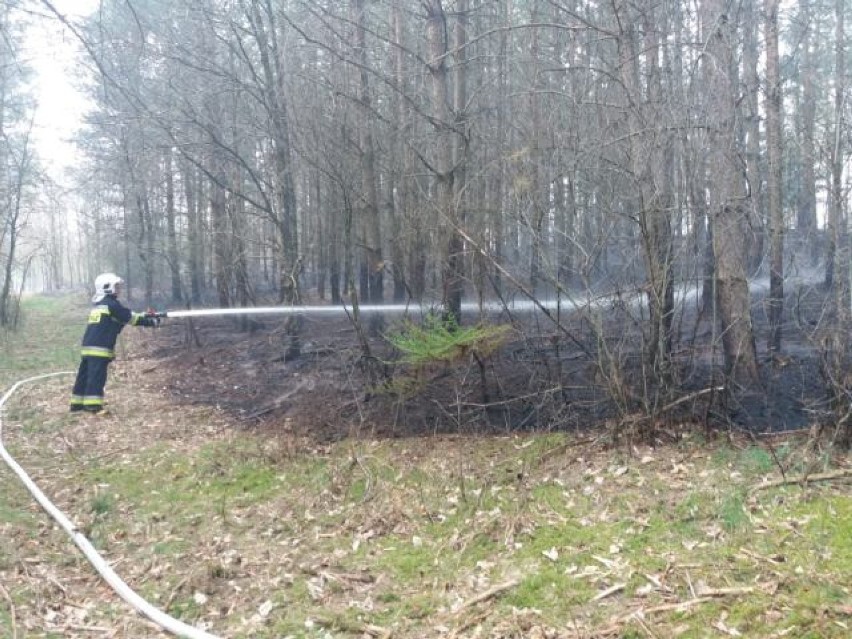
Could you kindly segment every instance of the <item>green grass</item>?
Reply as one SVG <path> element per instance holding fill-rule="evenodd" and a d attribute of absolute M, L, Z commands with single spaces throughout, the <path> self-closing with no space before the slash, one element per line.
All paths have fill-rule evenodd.
<path fill-rule="evenodd" d="M 201 609 L 198 603 L 194 599 L 191 598 L 187 599 L 182 599 L 174 601 L 168 607 L 167 612 L 172 615 L 182 619 L 193 620 L 199 616 Z"/>
<path fill-rule="evenodd" d="M 741 467 L 750 474 L 763 474 L 768 473 L 774 469 L 775 464 L 770 453 L 766 450 L 752 445 L 741 453 L 739 462 Z"/>
<path fill-rule="evenodd" d="M 108 494 L 97 494 L 91 501 L 91 512 L 97 516 L 109 514 L 113 507 L 114 498 Z"/>
<path fill-rule="evenodd" d="M 181 557 L 185 552 L 189 546 L 189 541 L 182 539 L 154 543 L 150 550 L 156 555 Z"/>
<path fill-rule="evenodd" d="M 85 325 L 85 305 L 76 298 L 68 297 L 29 297 L 23 300 L 19 329 L 15 331 L 0 332 L 0 386 L 6 387 L 13 382 L 31 375 L 63 370 L 75 370 L 79 361 L 79 345 Z"/>
<path fill-rule="evenodd" d="M 422 461 L 432 472 L 406 464 L 393 441 L 373 447 L 361 465 L 351 463 L 352 448 L 344 443 L 321 459 L 298 456 L 277 464 L 250 456 L 262 450 L 257 439 L 245 435 L 230 443 L 210 443 L 190 455 L 158 446 L 140 453 L 133 464 L 114 462 L 88 471 L 92 485 L 108 485 L 102 508 L 93 508 L 101 517 L 98 539 L 109 539 L 107 526 L 118 518 L 119 507 L 139 521 L 153 521 L 171 536 L 146 546 L 151 556 L 178 564 L 194 554 L 196 524 L 216 539 L 226 534 L 237 547 L 252 548 L 263 541 L 264 527 L 248 520 L 268 507 L 287 520 L 270 539 L 279 539 L 270 547 L 287 549 L 298 543 L 296 566 L 326 564 L 332 573 L 364 570 L 378 577 L 369 611 L 353 611 L 347 607 L 357 592 L 345 580 L 324 582 L 321 600 L 312 591 L 313 569 L 275 591 L 277 604 L 267 627 L 242 636 L 318 636 L 304 624 L 313 618 L 346 637 L 361 623 L 401 627 L 400 636 L 418 636 L 418 630 L 451 617 L 452 602 L 470 598 L 491 584 L 514 578 L 517 584 L 489 604 L 492 619 L 510 618 L 513 610 L 535 610 L 541 625 L 557 629 L 573 622 L 588 628 L 602 627 L 615 611 L 668 602 L 673 594 L 648 598 L 640 593 L 649 584 L 646 574 L 669 580 L 675 596 L 688 601 L 690 584 L 706 583 L 709 588 L 751 587 L 768 579 L 778 581 L 780 591 L 774 597 L 759 590 L 655 619 L 656 627 L 686 627 L 697 634 L 720 619 L 746 636 L 800 626 L 800 635 L 843 637 L 842 628 L 821 622 L 827 608 L 844 606 L 850 594 L 843 574 L 850 575 L 850 502 L 846 495 L 807 496 L 787 488 L 752 499 L 743 484 L 729 485 L 730 472 L 745 473 L 751 461 L 731 452 L 733 466 L 709 461 L 716 480 L 668 488 L 670 509 L 649 494 L 621 485 L 609 487 L 611 463 L 599 467 L 598 475 L 609 478 L 601 485 L 568 467 L 530 472 L 528 492 L 511 480 L 498 485 L 494 474 L 517 452 L 513 446 L 489 446 L 490 463 L 478 466 L 474 448 L 458 463 L 434 457 Z M 190 587 L 172 599 L 169 611 L 191 621 L 205 616 Z M 212 580 L 241 582 L 242 568 L 230 564 L 225 572 L 205 571 Z M 434 471 L 443 464 L 464 470 L 466 502 L 458 478 Z M 764 557 L 785 556 L 768 574 L 765 563 L 751 560 L 742 548 Z M 595 604 L 596 595 L 615 583 L 624 583 L 623 590 Z M 788 521 L 802 521 L 795 536 L 781 535 Z M 276 564 L 274 553 L 264 565 L 264 572 Z M 354 531 L 364 541 L 353 551 Z M 627 622 L 622 637 L 636 630 Z M 469 588 L 481 578 L 486 585 Z M 777 609 L 777 618 L 764 616 Z"/>
<path fill-rule="evenodd" d="M 745 511 L 745 494 L 743 490 L 737 490 L 724 496 L 721 501 L 718 515 L 726 531 L 734 531 L 748 525 L 749 521 L 748 517 Z"/>

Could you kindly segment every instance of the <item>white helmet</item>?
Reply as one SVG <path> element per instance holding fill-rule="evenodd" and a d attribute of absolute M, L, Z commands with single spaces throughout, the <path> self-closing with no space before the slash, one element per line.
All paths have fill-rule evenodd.
<path fill-rule="evenodd" d="M 95 302 L 107 295 L 116 295 L 116 286 L 124 282 L 119 276 L 114 273 L 104 273 L 97 276 L 95 280 Z"/>

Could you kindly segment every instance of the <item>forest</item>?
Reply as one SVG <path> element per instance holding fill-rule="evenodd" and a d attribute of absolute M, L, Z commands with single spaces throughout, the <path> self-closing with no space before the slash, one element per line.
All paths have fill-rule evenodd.
<path fill-rule="evenodd" d="M 599 639 L 757 637 L 848 638 L 852 615 L 852 418 L 850 153 L 849 0 L 16 0 L 0 0 L 0 459 L 0 634 L 4 637 L 159 637 L 283 639 Z M 98 413 L 82 410 L 71 383 L 97 275 L 120 274 L 120 299 L 135 311 L 166 312 L 158 327 L 126 327 L 117 343 Z M 46 112 L 61 120 L 78 107 L 58 80 L 67 80 L 86 107 L 70 146 L 44 147 Z"/>
<path fill-rule="evenodd" d="M 852 440 L 850 356 L 849 70 L 846 0 L 688 2 L 556 0 L 145 0 L 103 2 L 83 20 L 67 16 L 49 0 L 11 0 L 0 7 L 0 324 L 13 328 L 22 291 L 88 290 L 95 275 L 108 269 L 123 274 L 133 304 L 176 309 L 265 305 L 345 305 L 337 324 L 349 339 L 324 342 L 330 326 L 305 317 L 188 324 L 169 346 L 190 350 L 230 333 L 260 370 L 274 362 L 321 372 L 328 352 L 343 353 L 329 387 L 354 383 L 379 416 L 423 401 L 410 417 L 421 428 L 566 429 L 605 423 L 617 435 L 649 437 L 673 421 L 762 431 L 819 426 L 847 445 Z M 90 100 L 71 186 L 60 186 L 45 170 L 31 145 L 25 45 L 27 22 L 58 20 L 84 52 L 76 81 Z M 391 313 L 358 311 L 387 303 L 409 305 L 408 323 Z M 265 374 L 256 382 L 275 391 L 281 376 Z M 281 407 L 254 403 L 259 416 Z"/>

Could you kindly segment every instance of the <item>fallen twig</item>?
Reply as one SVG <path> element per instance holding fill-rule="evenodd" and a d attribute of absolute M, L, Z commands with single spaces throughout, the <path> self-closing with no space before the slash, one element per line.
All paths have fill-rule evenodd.
<path fill-rule="evenodd" d="M 639 624 L 643 629 L 647 635 L 653 639 L 657 639 L 657 637 L 650 628 L 645 622 L 644 620 L 639 617 L 635 618 L 635 622 Z"/>
<path fill-rule="evenodd" d="M 726 587 L 718 588 L 700 587 L 698 591 L 698 595 L 703 598 L 706 597 L 720 597 L 744 595 L 754 593 L 756 589 L 750 586 L 743 586 L 741 587 Z"/>
<path fill-rule="evenodd" d="M 191 570 L 189 573 L 180 580 L 178 582 L 172 589 L 164 605 L 164 609 L 168 610 L 172 604 L 182 588 L 186 585 L 193 576 L 195 571 Z"/>
<path fill-rule="evenodd" d="M 72 624 L 65 627 L 69 629 L 83 631 L 81 632 L 94 633 L 109 634 L 114 632 L 114 630 L 109 628 L 98 626 L 81 625 L 77 624 Z"/>
<path fill-rule="evenodd" d="M 461 633 L 483 622 L 488 617 L 488 613 L 479 613 L 466 620 L 459 626 L 455 628 L 447 635 L 447 639 L 457 639 Z"/>
<path fill-rule="evenodd" d="M 848 477 L 852 477 L 852 469 L 844 469 L 837 471 L 814 474 L 791 478 L 777 480 L 756 485 L 751 488 L 750 492 L 755 492 L 766 489 L 795 484 L 799 484 L 803 485 L 809 482 L 831 481 Z"/>
<path fill-rule="evenodd" d="M 658 605 L 647 608 L 641 607 L 630 612 L 617 619 L 617 625 L 655 613 L 676 611 L 681 612 L 692 606 L 712 602 L 714 598 L 754 593 L 758 588 L 747 586 L 743 587 L 713 588 L 701 587 L 698 590 L 700 595 L 689 600 Z M 608 626 L 602 632 L 611 633 L 614 626 Z"/>
<path fill-rule="evenodd" d="M 563 387 L 556 387 L 512 398 L 510 398 L 505 400 L 486 403 L 466 402 L 461 402 L 461 405 L 465 407 L 480 408 L 493 408 L 499 406 L 507 405 L 533 398 L 539 397 L 542 395 L 555 393 L 561 391 Z"/>
<path fill-rule="evenodd" d="M 786 562 L 786 560 L 782 555 L 768 556 L 761 555 L 744 547 L 739 550 L 740 555 L 746 557 L 763 562 L 774 564 L 782 564 Z"/>
<path fill-rule="evenodd" d="M 554 457 L 563 453 L 572 448 L 594 443 L 597 440 L 594 438 L 585 438 L 581 439 L 577 439 L 561 443 L 548 450 L 544 451 L 538 458 L 538 464 L 540 465 L 544 462 L 549 460 Z"/>
<path fill-rule="evenodd" d="M 17 639 L 16 620 L 16 611 L 13 600 L 7 590 L 0 583 L 0 592 L 8 603 L 9 607 L 11 624 L 11 639 Z"/>
<path fill-rule="evenodd" d="M 276 402 L 271 404 L 254 411 L 246 415 L 239 416 L 240 421 L 246 421 L 258 418 L 276 410 L 283 406 L 283 402 Z"/>
<path fill-rule="evenodd" d="M 700 390 L 680 398 L 662 407 L 659 412 L 663 413 L 667 412 L 680 405 L 709 393 L 717 392 L 721 392 L 725 390 L 725 386 L 720 386 L 716 387 L 711 387 Z"/>
<path fill-rule="evenodd" d="M 627 620 L 639 614 L 651 614 L 659 612 L 678 611 L 682 611 L 692 606 L 712 601 L 711 597 L 700 597 L 685 601 L 659 605 L 648 608 L 640 608 L 626 615 L 623 619 Z"/>
<path fill-rule="evenodd" d="M 50 575 L 45 575 L 45 579 L 54 585 L 58 590 L 62 592 L 63 597 L 67 598 L 68 594 L 66 589 L 57 579 Z"/>
<path fill-rule="evenodd" d="M 687 569 L 685 574 L 689 589 L 692 595 L 693 599 L 697 599 L 697 595 L 694 587 L 689 573 Z"/>
<path fill-rule="evenodd" d="M 511 580 L 500 584 L 496 585 L 481 593 L 462 603 L 456 611 L 456 614 L 466 609 L 493 598 L 515 587 L 519 584 L 519 580 Z"/>
<path fill-rule="evenodd" d="M 591 600 L 591 602 L 597 602 L 622 590 L 626 587 L 626 583 L 620 583 L 612 586 L 600 592 L 594 597 Z"/>
<path fill-rule="evenodd" d="M 381 639 L 389 639 L 392 635 L 392 631 L 383 627 L 372 624 L 364 624 L 361 628 L 362 632 Z"/>
<path fill-rule="evenodd" d="M 684 601 L 658 605 L 648 608 L 641 607 L 621 616 L 604 628 L 599 628 L 588 634 L 582 634 L 583 637 L 591 637 L 600 638 L 615 635 L 619 635 L 622 633 L 624 624 L 630 621 L 639 621 L 642 617 L 658 612 L 683 611 L 692 606 L 713 601 L 712 597 L 700 597 Z"/>
<path fill-rule="evenodd" d="M 341 618 L 330 619 L 324 618 L 315 618 L 314 621 L 318 624 L 324 627 L 338 629 L 347 632 L 364 634 L 381 639 L 390 639 L 392 636 L 392 630 L 379 626 Z"/>

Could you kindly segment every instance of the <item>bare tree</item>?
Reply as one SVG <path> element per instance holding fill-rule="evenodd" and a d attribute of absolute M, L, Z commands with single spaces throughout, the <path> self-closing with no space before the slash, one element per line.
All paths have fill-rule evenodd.
<path fill-rule="evenodd" d="M 7 161 L 4 173 L 7 181 L 2 186 L 2 192 L 6 195 L 1 202 L 4 209 L 3 228 L 0 238 L 0 248 L 2 248 L 2 283 L 0 283 L 0 326 L 13 326 L 17 317 L 12 298 L 12 276 L 16 266 L 18 245 L 23 228 L 29 218 L 28 192 L 31 188 L 35 170 L 33 153 L 30 147 L 30 128 L 16 144 L 7 144 L 5 156 Z M 4 135 L 5 142 L 9 143 L 9 138 Z"/>
<path fill-rule="evenodd" d="M 770 330 L 769 328 L 768 345 L 770 350 L 777 351 L 781 350 L 784 291 L 783 282 L 784 222 L 782 203 L 782 164 L 783 158 L 782 143 L 781 100 L 782 91 L 779 65 L 778 0 L 767 0 L 765 6 L 766 72 L 767 97 L 766 102 L 766 126 L 768 169 L 768 199 L 770 239 L 770 286 L 768 304 Z"/>
<path fill-rule="evenodd" d="M 672 188 L 669 181 L 672 177 L 672 140 L 662 115 L 663 99 L 660 60 L 660 27 L 666 20 L 656 14 L 654 3 L 641 3 L 636 6 L 638 13 L 632 13 L 626 3 L 616 8 L 620 30 L 618 44 L 622 72 L 621 77 L 625 89 L 631 174 L 636 186 L 636 213 L 644 257 L 650 318 L 648 344 L 646 353 L 648 368 L 664 388 L 671 384 L 670 356 L 672 345 L 672 324 L 674 305 L 673 251 L 670 216 L 672 212 Z M 638 43 L 637 32 L 640 27 L 644 34 L 642 43 Z M 645 83 L 640 87 L 640 69 L 644 69 Z M 636 54 L 640 49 L 644 55 Z"/>
<path fill-rule="evenodd" d="M 174 173 L 172 160 L 173 150 L 169 145 L 164 151 L 164 161 L 163 170 L 165 182 L 165 201 L 167 245 L 167 259 L 170 273 L 171 287 L 171 298 L 173 302 L 180 302 L 182 298 L 182 287 L 180 273 L 180 256 L 177 235 L 175 201 Z"/>
<path fill-rule="evenodd" d="M 456 181 L 460 165 L 453 162 L 456 145 L 455 136 L 460 135 L 460 131 L 455 125 L 451 108 L 453 101 L 450 91 L 447 63 L 449 52 L 449 41 L 450 25 L 441 0 L 426 0 L 423 4 L 426 14 L 426 33 L 429 57 L 428 66 L 431 88 L 431 105 L 436 138 L 434 159 L 431 164 L 437 193 L 435 213 L 440 222 L 442 241 L 445 247 L 443 257 L 443 300 L 447 316 L 458 322 L 461 318 L 461 304 L 463 289 L 463 241 L 458 232 L 460 221 L 455 197 L 459 191 Z"/>
<path fill-rule="evenodd" d="M 828 65 L 828 27 L 840 21 L 804 5 L 785 13 L 784 4 L 747 2 L 736 12 L 723 0 L 702 0 L 697 16 L 687 6 L 636 2 L 428 0 L 413 4 L 395 0 L 137 0 L 109 5 L 80 33 L 99 67 L 98 104 L 87 149 L 102 197 L 86 222 L 94 247 L 93 262 L 119 262 L 150 294 L 177 289 L 187 277 L 191 303 L 201 303 L 208 283 L 222 305 L 250 303 L 264 295 L 295 304 L 306 294 L 338 303 L 361 282 L 361 300 L 383 301 L 386 271 L 393 274 L 395 298 L 440 299 L 452 319 L 460 320 L 463 296 L 567 300 L 613 299 L 612 315 L 578 301 L 567 320 L 562 307 L 551 318 L 560 336 L 549 351 L 535 346 L 534 330 L 523 333 L 535 360 L 547 370 L 529 377 L 567 386 L 563 338 L 587 358 L 606 362 L 607 388 L 624 414 L 638 406 L 652 412 L 685 386 L 715 374 L 684 346 L 691 309 L 676 292 L 704 283 L 704 306 L 695 305 L 694 335 L 710 315 L 721 343 L 733 388 L 757 389 L 761 380 L 750 308 L 749 274 L 757 264 L 769 263 L 770 349 L 781 348 L 785 215 L 795 204 L 797 235 L 816 246 L 816 201 L 828 203 L 827 278 L 838 279 L 845 245 L 842 163 L 846 155 L 842 105 L 818 88 L 838 73 Z M 803 74 L 783 78 L 797 109 L 794 118 L 782 118 L 781 72 L 798 66 Z M 775 33 L 788 36 L 789 60 L 777 60 Z M 749 30 L 763 8 L 769 12 L 762 39 Z M 766 88 L 766 144 L 761 137 L 759 95 Z M 105 232 L 121 239 L 117 246 L 99 246 Z M 805 21 L 785 30 L 786 14 Z M 566 327 L 569 321 L 582 326 L 582 339 Z M 782 166 L 788 182 L 778 187 Z"/>
<path fill-rule="evenodd" d="M 706 92 L 708 99 L 708 123 L 711 133 L 709 150 L 711 214 L 717 295 L 727 373 L 734 383 L 746 388 L 754 388 L 760 380 L 751 316 L 749 291 L 745 268 L 748 200 L 736 143 L 736 97 L 734 79 L 734 26 L 727 11 L 727 4 L 721 0 L 703 0 L 701 5 L 704 46 L 703 64 L 706 76 Z"/>
<path fill-rule="evenodd" d="M 13 15 L 13 6 L 5 2 L 0 8 L 0 326 L 11 326 L 17 317 L 13 296 L 13 276 L 18 269 L 19 249 L 22 233 L 29 217 L 33 200 L 32 190 L 37 172 L 37 163 L 31 147 L 32 120 L 31 111 L 24 84 L 29 71 L 20 56 L 20 41 L 19 16 Z"/>
<path fill-rule="evenodd" d="M 818 256 L 816 236 L 817 226 L 817 209 L 815 164 L 817 160 L 815 144 L 816 109 L 817 105 L 816 84 L 816 36 L 817 30 L 812 13 L 810 0 L 800 4 L 800 24 L 801 32 L 800 47 L 801 51 L 799 104 L 798 105 L 799 123 L 798 132 L 801 149 L 801 176 L 798 190 L 796 224 L 797 235 L 810 256 L 810 262 L 815 263 Z"/>
<path fill-rule="evenodd" d="M 359 150 L 362 179 L 361 208 L 363 212 L 363 244 L 365 256 L 362 265 L 363 271 L 361 293 L 361 298 L 374 304 L 384 302 L 384 266 L 379 208 L 375 147 L 373 138 L 371 113 L 372 101 L 369 81 L 366 33 L 366 20 L 364 0 L 352 0 L 353 19 L 355 23 L 355 56 L 359 63 L 358 76 L 358 96 L 363 112 L 359 125 Z"/>
<path fill-rule="evenodd" d="M 850 295 L 850 266 L 849 223 L 843 206 L 846 199 L 843 183 L 845 126 L 844 120 L 846 97 L 846 62 L 847 46 L 845 28 L 846 3 L 842 0 L 835 0 L 834 9 L 835 28 L 834 39 L 834 57 L 833 132 L 829 154 L 830 160 L 831 184 L 829 197 L 827 230 L 830 255 L 826 255 L 827 260 L 831 258 L 831 264 L 827 263 L 826 283 L 832 286 L 834 313 L 834 324 L 831 328 L 830 339 L 830 378 L 834 383 L 835 410 L 839 418 L 837 427 L 842 444 L 846 447 L 852 446 L 852 422 L 849 418 L 849 392 L 846 372 L 849 368 L 850 358 L 848 344 L 848 337 L 852 314 Z"/>

